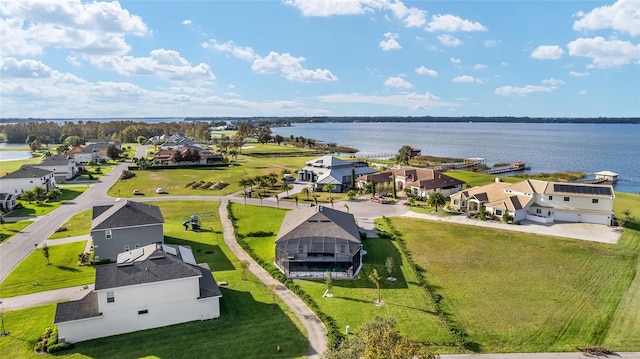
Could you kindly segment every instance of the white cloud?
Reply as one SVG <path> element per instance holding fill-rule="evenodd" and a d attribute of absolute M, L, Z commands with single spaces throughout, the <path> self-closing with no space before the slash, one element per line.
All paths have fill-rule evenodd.
<path fill-rule="evenodd" d="M 452 82 L 457 83 L 476 83 L 480 84 L 485 83 L 481 80 L 473 77 L 474 76 L 466 75 L 463 75 L 455 77 L 452 80 Z"/>
<path fill-rule="evenodd" d="M 498 41 L 497 40 L 489 39 L 490 40 L 485 40 L 483 43 L 485 47 L 496 47 L 498 45 Z"/>
<path fill-rule="evenodd" d="M 429 69 L 424 66 L 420 66 L 420 67 L 415 69 L 415 71 L 417 74 L 424 75 L 432 77 L 437 77 L 438 75 L 437 71 L 430 69 Z"/>
<path fill-rule="evenodd" d="M 451 62 L 455 64 L 460 64 L 461 62 L 461 60 L 457 58 L 452 57 L 450 58 L 450 62 Z"/>
<path fill-rule="evenodd" d="M 433 15 L 431 20 L 427 26 L 426 31 L 432 32 L 436 31 L 451 32 L 463 31 L 464 32 L 481 31 L 485 31 L 488 29 L 478 22 L 473 22 L 469 20 L 463 19 L 457 16 L 449 14 L 443 15 Z"/>
<path fill-rule="evenodd" d="M 150 52 L 150 56 L 146 57 L 120 56 L 90 56 L 89 61 L 100 69 L 114 71 L 122 75 L 128 76 L 153 75 L 172 81 L 211 81 L 216 78 L 208 64 L 203 63 L 193 66 L 176 51 L 161 49 L 157 49 Z"/>
<path fill-rule="evenodd" d="M 384 40 L 380 41 L 379 46 L 383 51 L 398 50 L 402 48 L 401 46 L 396 40 L 400 36 L 396 33 L 391 33 L 389 32 L 384 34 L 384 37 L 388 40 Z"/>
<path fill-rule="evenodd" d="M 586 95 L 587 93 L 587 91 L 586 90 L 582 90 L 577 93 L 580 95 Z"/>
<path fill-rule="evenodd" d="M 327 69 L 319 69 L 311 70 L 303 68 L 302 63 L 307 60 L 303 57 L 294 57 L 287 53 L 282 54 L 275 52 L 271 52 L 265 57 L 256 54 L 254 50 L 250 47 L 243 47 L 235 45 L 232 41 L 221 43 L 214 39 L 210 40 L 201 44 L 203 48 L 213 49 L 217 51 L 230 53 L 235 57 L 247 61 L 252 62 L 252 72 L 259 74 L 268 74 L 279 73 L 290 81 L 307 82 L 325 82 L 336 81 L 339 79 Z"/>
<path fill-rule="evenodd" d="M 389 77 L 384 81 L 385 86 L 390 87 L 401 89 L 406 89 L 413 88 L 413 85 L 409 82 L 405 80 L 401 77 Z"/>
<path fill-rule="evenodd" d="M 605 5 L 594 9 L 588 13 L 581 12 L 575 15 L 580 19 L 574 22 L 573 29 L 578 31 L 583 30 L 592 30 L 611 29 L 626 32 L 634 36 L 640 34 L 640 1 L 634 0 L 619 0 L 611 5 Z"/>
<path fill-rule="evenodd" d="M 538 92 L 552 92 L 558 89 L 560 85 L 564 84 L 564 81 L 555 79 L 547 79 L 542 81 L 543 85 L 527 85 L 523 87 L 505 86 L 499 87 L 495 89 L 494 93 L 499 95 L 506 96 L 514 96 L 523 97 L 530 94 Z"/>
<path fill-rule="evenodd" d="M 592 64 L 588 67 L 606 68 L 615 67 L 640 61 L 640 44 L 634 44 L 628 41 L 624 41 L 615 39 L 611 40 L 607 40 L 601 37 L 593 38 L 579 38 L 567 44 L 569 55 L 574 56 L 588 57 L 592 59 Z"/>
<path fill-rule="evenodd" d="M 487 68 L 488 66 L 485 64 L 477 64 L 475 65 L 474 66 L 474 70 L 482 70 Z"/>
<path fill-rule="evenodd" d="M 569 74 L 570 76 L 575 77 L 581 77 L 588 76 L 591 74 L 588 72 L 582 72 L 570 71 Z"/>
<path fill-rule="evenodd" d="M 426 11 L 413 7 L 407 7 L 402 1 L 382 0 L 351 0 L 347 1 L 341 0 L 284 0 L 285 4 L 295 7 L 300 10 L 304 16 L 324 17 L 346 15 L 360 15 L 372 13 L 379 11 L 391 11 L 393 17 L 403 22 L 406 27 L 418 27 L 423 26 L 426 22 Z"/>
<path fill-rule="evenodd" d="M 308 70 L 303 68 L 301 63 L 307 60 L 303 57 L 294 57 L 287 53 L 282 54 L 275 52 L 270 52 L 267 56 L 258 58 L 252 62 L 252 69 L 255 73 L 262 74 L 279 73 L 286 77 L 288 80 L 302 82 L 322 82 L 335 81 L 338 79 L 329 70 L 323 69 Z"/>
<path fill-rule="evenodd" d="M 446 46 L 455 47 L 459 46 L 463 44 L 462 41 L 452 36 L 447 34 L 442 34 L 444 35 L 439 35 L 437 38 L 441 43 L 442 44 Z"/>
<path fill-rule="evenodd" d="M 43 78 L 50 77 L 53 69 L 39 61 L 29 59 L 19 60 L 12 57 L 0 58 L 0 74 L 2 74 L 1 78 L 5 79 L 12 78 Z"/>
<path fill-rule="evenodd" d="M 82 65 L 82 63 L 80 59 L 76 56 L 72 55 L 68 55 L 66 58 L 66 61 L 72 65 L 77 67 Z"/>
<path fill-rule="evenodd" d="M 3 55 L 24 55 L 28 56 L 42 54 L 45 48 L 57 48 L 73 50 L 80 53 L 93 54 L 123 54 L 129 51 L 130 47 L 125 40 L 125 35 L 144 36 L 149 33 L 146 25 L 139 16 L 132 15 L 117 2 L 82 2 L 78 0 L 72 0 L 61 2 L 55 2 L 43 0 L 0 1 L 0 14 L 4 15 L 0 20 L 0 33 L 12 35 L 3 37 L 3 45 L 0 50 Z"/>
<path fill-rule="evenodd" d="M 456 106 L 456 103 L 444 102 L 440 101 L 440 97 L 436 96 L 429 92 L 424 94 L 414 93 L 390 95 L 391 96 L 365 95 L 358 93 L 339 93 L 321 96 L 317 97 L 318 100 L 328 103 L 361 103 L 375 105 L 384 105 L 408 108 L 415 110 L 433 107 L 447 107 Z"/>
<path fill-rule="evenodd" d="M 530 56 L 536 59 L 551 59 L 553 60 L 558 59 L 563 56 L 564 50 L 556 45 L 542 45 L 535 48 L 532 52 Z"/>
<path fill-rule="evenodd" d="M 181 22 L 184 25 L 190 25 L 192 24 L 192 20 L 188 19 L 185 20 Z"/>

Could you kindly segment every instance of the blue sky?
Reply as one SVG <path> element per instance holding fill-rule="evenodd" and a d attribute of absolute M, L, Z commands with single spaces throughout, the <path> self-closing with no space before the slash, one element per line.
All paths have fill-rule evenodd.
<path fill-rule="evenodd" d="M 516 116 L 549 117 L 640 117 L 640 1 L 417 1 L 363 0 L 159 1 L 86 2 L 76 1 L 9 0 L 0 2 L 0 117 L 82 118 L 86 117 L 283 116 Z"/>

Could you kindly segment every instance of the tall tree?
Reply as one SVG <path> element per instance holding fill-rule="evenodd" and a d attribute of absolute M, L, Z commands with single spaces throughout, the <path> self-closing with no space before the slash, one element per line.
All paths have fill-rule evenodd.
<path fill-rule="evenodd" d="M 323 191 L 329 193 L 329 198 L 332 199 L 333 185 L 328 183 L 323 186 Z"/>
<path fill-rule="evenodd" d="M 435 192 L 430 193 L 428 198 L 427 201 L 427 205 L 435 207 L 435 208 L 436 213 L 438 211 L 438 207 L 442 207 L 446 204 L 446 199 L 442 193 L 437 191 L 433 191 Z"/>
<path fill-rule="evenodd" d="M 398 152 L 395 158 L 397 164 L 408 165 L 411 157 L 411 146 L 405 145 L 403 145 L 398 151 Z"/>
<path fill-rule="evenodd" d="M 306 196 L 306 200 L 309 201 L 310 191 L 308 187 L 304 187 L 303 189 L 302 187 L 301 194 L 302 194 Z"/>
<path fill-rule="evenodd" d="M 289 191 L 292 187 L 288 183 L 284 182 L 281 185 L 281 190 L 285 190 L 286 192 L 286 196 L 289 197 Z"/>
<path fill-rule="evenodd" d="M 20 196 L 19 195 L 20 199 L 28 201 L 30 204 L 35 200 L 37 199 L 37 197 L 36 192 L 32 190 L 30 190 L 23 192 Z"/>
<path fill-rule="evenodd" d="M 111 158 L 112 160 L 116 160 L 119 159 L 122 152 L 117 146 L 112 144 L 113 145 L 109 145 L 107 149 L 107 156 Z"/>

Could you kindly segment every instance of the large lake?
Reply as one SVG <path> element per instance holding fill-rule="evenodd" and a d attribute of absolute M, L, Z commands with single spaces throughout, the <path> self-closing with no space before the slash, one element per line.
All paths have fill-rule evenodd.
<path fill-rule="evenodd" d="M 31 151 L 19 150 L 2 150 L 0 153 L 0 161 L 18 160 L 27 159 L 31 158 Z M 15 148 L 25 147 L 25 144 L 18 144 L 0 143 L 0 149 Z"/>
<path fill-rule="evenodd" d="M 605 170 L 620 173 L 620 180 L 615 186 L 616 191 L 640 193 L 640 125 L 628 124 L 588 124 L 470 123 L 301 123 L 288 127 L 272 128 L 273 133 L 286 137 L 292 135 L 340 144 L 358 149 L 358 155 L 370 155 L 376 157 L 395 154 L 402 145 L 421 148 L 424 155 L 464 158 L 471 157 L 485 157 L 488 164 L 523 161 L 532 167 L 531 173 L 568 171 L 578 171 L 590 174 Z"/>

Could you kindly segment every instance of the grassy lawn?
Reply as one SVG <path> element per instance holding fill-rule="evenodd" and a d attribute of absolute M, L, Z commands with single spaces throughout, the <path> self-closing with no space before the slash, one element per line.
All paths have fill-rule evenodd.
<path fill-rule="evenodd" d="M 208 358 L 212 357 L 231 358 L 306 358 L 308 343 L 304 327 L 282 302 L 276 297 L 276 307 L 272 306 L 273 299 L 263 284 L 248 272 L 246 281 L 241 280 L 242 271 L 238 260 L 224 244 L 218 216 L 219 202 L 178 201 L 153 203 L 161 207 L 165 222 L 165 242 L 192 246 L 197 262 L 208 262 L 217 281 L 228 281 L 228 286 L 222 287 L 221 318 L 203 322 L 193 322 L 78 343 L 75 348 L 56 356 L 66 358 L 76 358 L 117 357 L 136 358 L 149 356 L 163 358 Z M 23 310 L 8 312 L 5 317 L 6 328 L 13 333 L 9 340 L 0 340 L 0 352 L 9 353 L 8 357 L 23 358 L 37 357 L 31 350 L 34 341 L 51 324 L 56 306 L 44 306 Z M 203 232 L 184 231 L 182 223 L 190 214 L 198 214 L 202 219 Z M 43 264 L 44 258 L 38 253 L 38 264 Z M 278 353 L 275 349 L 278 344 L 283 351 Z M 158 340 L 158 338 L 171 338 L 168 340 Z"/>
<path fill-rule="evenodd" d="M 0 284 L 0 292 L 2 297 L 9 297 L 80 285 L 94 283 L 95 269 L 91 266 L 77 266 L 78 256 L 83 251 L 86 241 L 53 246 L 49 247 L 51 265 L 48 265 L 40 249 L 29 254 Z M 39 285 L 32 285 L 37 280 Z"/>
<path fill-rule="evenodd" d="M 10 238 L 17 233 L 18 233 L 32 223 L 32 221 L 20 221 L 16 222 L 7 222 L 0 226 L 0 243 L 2 243 Z"/>
<path fill-rule="evenodd" d="M 508 176 L 500 176 L 484 174 L 470 171 L 460 170 L 454 170 L 452 171 L 447 171 L 446 175 L 457 179 L 465 182 L 467 186 L 472 187 L 485 185 L 494 182 L 496 177 L 498 177 L 504 182 L 510 183 L 514 183 L 522 181 L 522 179 Z"/>
<path fill-rule="evenodd" d="M 68 230 L 60 232 L 55 232 L 47 239 L 55 239 L 81 235 L 90 234 L 91 223 L 92 219 L 92 210 L 87 210 L 76 214 L 64 223 L 61 227 L 64 227 Z"/>
<path fill-rule="evenodd" d="M 380 239 L 369 239 L 364 242 L 364 247 L 367 253 L 364 257 L 364 267 L 359 279 L 353 280 L 336 280 L 332 289 L 333 298 L 321 298 L 326 288 L 324 281 L 295 280 L 302 288 L 316 300 L 324 312 L 333 317 L 338 322 L 338 327 L 343 328 L 348 325 L 355 331 L 376 316 L 391 316 L 395 318 L 402 333 L 410 335 L 413 339 L 427 343 L 451 343 L 451 338 L 433 312 L 433 305 L 423 290 L 416 283 L 416 279 L 412 273 L 407 262 L 402 258 L 396 244 L 392 241 Z M 233 204 L 233 213 L 238 219 L 239 233 L 245 235 L 257 231 L 274 232 L 274 237 L 246 237 L 245 239 L 263 260 L 273 261 L 275 247 L 274 240 L 286 211 L 277 209 Z M 394 282 L 384 281 L 381 297 L 388 304 L 377 308 L 373 303 L 377 298 L 376 286 L 366 277 L 375 266 L 381 275 L 386 277 L 385 261 L 390 255 L 397 266 L 393 274 L 398 280 Z M 456 351 L 451 347 L 432 345 L 433 349 L 441 352 Z"/>
<path fill-rule="evenodd" d="M 23 208 L 14 210 L 8 213 L 5 217 L 22 217 L 39 216 L 44 215 L 56 209 L 67 202 L 74 199 L 89 188 L 85 186 L 60 186 L 62 196 L 56 201 L 38 203 L 36 202 L 29 203 L 26 201 L 19 200 L 16 202 L 22 204 Z"/>
<path fill-rule="evenodd" d="M 249 144 L 242 149 L 242 154 L 248 155 L 251 154 L 298 154 L 313 153 L 317 153 L 317 150 L 310 149 L 306 148 L 302 148 L 287 144 L 283 144 L 279 145 L 270 143 L 270 144 L 253 143 Z"/>
<path fill-rule="evenodd" d="M 408 248 L 417 264 L 424 268 L 426 281 L 444 297 L 443 306 L 469 335 L 470 341 L 478 344 L 481 352 L 573 351 L 578 346 L 602 344 L 619 302 L 635 273 L 637 262 L 638 238 L 626 238 L 619 246 L 540 236 L 477 227 L 403 218 L 392 218 L 392 224 L 401 231 Z M 633 328 L 639 328 L 636 321 Z"/>

